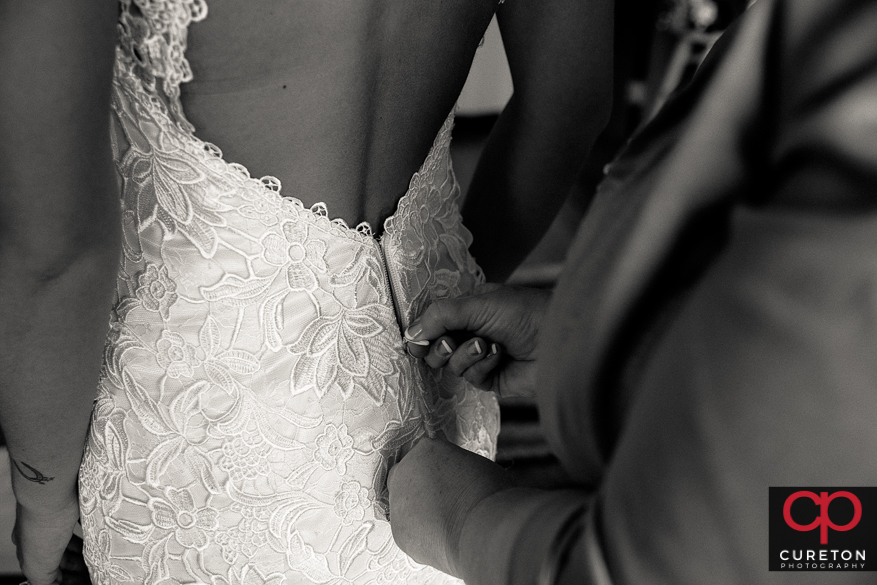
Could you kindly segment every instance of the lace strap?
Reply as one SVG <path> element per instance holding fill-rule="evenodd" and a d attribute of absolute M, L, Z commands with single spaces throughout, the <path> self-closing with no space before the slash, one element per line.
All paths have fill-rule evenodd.
<path fill-rule="evenodd" d="M 159 86 L 167 101 L 170 112 L 174 119 L 189 132 L 194 132 L 194 128 L 185 118 L 180 101 L 180 84 L 192 80 L 192 72 L 185 55 L 189 23 L 203 20 L 207 15 L 207 6 L 205 0 L 120 0 L 119 35 L 119 47 L 125 57 L 135 65 L 136 72 L 146 90 L 153 95 L 158 95 Z"/>

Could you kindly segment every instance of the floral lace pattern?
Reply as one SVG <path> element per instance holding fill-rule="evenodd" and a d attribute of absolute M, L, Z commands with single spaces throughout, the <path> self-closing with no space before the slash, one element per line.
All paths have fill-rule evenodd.
<path fill-rule="evenodd" d="M 399 330 L 432 299 L 467 293 L 483 278 L 467 249 L 472 237 L 461 223 L 448 149 L 452 119 L 448 119 L 378 242 L 365 224 L 353 229 L 329 217 L 322 204 L 308 209 L 295 199 L 281 197 L 276 178 L 253 179 L 241 165 L 225 162 L 219 149 L 196 138 L 179 107 L 179 83 L 192 77 L 184 56 L 187 25 L 206 16 L 204 1 L 122 0 L 113 100 L 116 162 L 122 180 L 123 249 L 103 371 L 80 477 L 80 495 L 86 557 L 95 585 L 126 583 L 208 583 L 212 585 L 450 583 L 458 581 L 414 562 L 396 548 L 386 519 L 385 475 L 390 464 L 418 437 L 439 432 L 468 449 L 493 457 L 499 421 L 495 399 L 407 357 Z"/>
<path fill-rule="evenodd" d="M 154 95 L 160 87 L 169 103 L 168 110 L 173 118 L 191 133 L 194 129 L 185 118 L 180 101 L 179 83 L 192 81 L 193 75 L 185 55 L 189 23 L 203 20 L 207 15 L 207 6 L 205 0 L 120 0 L 119 45 L 145 87 Z"/>

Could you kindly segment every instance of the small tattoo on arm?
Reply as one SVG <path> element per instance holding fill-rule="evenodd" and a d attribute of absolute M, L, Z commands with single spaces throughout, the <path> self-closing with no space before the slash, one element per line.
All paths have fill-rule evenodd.
<path fill-rule="evenodd" d="M 26 473 L 13 458 L 12 461 L 18 471 L 23 477 L 29 481 L 43 485 L 54 479 L 54 477 L 48 477 L 38 470 L 22 461 L 21 464 L 28 469 L 31 473 Z"/>

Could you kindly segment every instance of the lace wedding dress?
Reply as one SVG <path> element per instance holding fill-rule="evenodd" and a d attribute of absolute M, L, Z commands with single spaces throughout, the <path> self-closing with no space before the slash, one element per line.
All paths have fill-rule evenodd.
<path fill-rule="evenodd" d="M 187 25 L 207 16 L 204 0 L 122 0 L 113 95 L 116 159 L 121 176 L 124 247 L 102 377 L 80 475 L 80 496 L 86 558 L 95 585 L 130 583 L 208 583 L 212 585 L 270 585 L 458 582 L 430 568 L 417 565 L 394 545 L 387 517 L 385 479 L 388 466 L 418 437 L 440 432 L 463 447 L 492 458 L 499 424 L 495 398 L 431 370 L 406 355 L 400 331 L 432 300 L 468 292 L 484 278 L 467 250 L 472 235 L 462 226 L 448 148 L 452 121 L 449 117 L 378 241 L 364 223 L 353 229 L 329 217 L 323 204 L 307 209 L 299 201 L 282 197 L 277 179 L 252 179 L 243 166 L 225 161 L 219 148 L 197 139 L 180 106 L 179 84 L 192 78 L 185 54 Z"/>

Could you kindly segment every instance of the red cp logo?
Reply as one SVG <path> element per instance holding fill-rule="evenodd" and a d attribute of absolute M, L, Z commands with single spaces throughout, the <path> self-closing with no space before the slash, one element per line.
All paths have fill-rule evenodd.
<path fill-rule="evenodd" d="M 853 494 L 847 491 L 841 491 L 835 492 L 830 495 L 826 492 L 821 492 L 819 496 L 812 492 L 806 491 L 799 491 L 789 495 L 784 504 L 783 513 L 786 523 L 792 528 L 798 531 L 810 531 L 818 527 L 820 528 L 820 544 L 827 544 L 827 532 L 829 527 L 837 531 L 849 531 L 858 524 L 862 515 L 862 508 L 860 500 Z M 794 501 L 801 497 L 805 497 L 810 499 L 820 507 L 820 514 L 814 521 L 806 525 L 800 525 L 793 520 L 791 514 L 791 507 Z M 847 524 L 841 527 L 831 521 L 829 515 L 829 505 L 835 498 L 845 498 L 852 503 L 854 510 L 853 519 Z"/>

